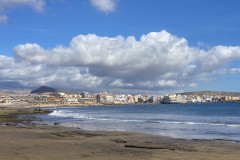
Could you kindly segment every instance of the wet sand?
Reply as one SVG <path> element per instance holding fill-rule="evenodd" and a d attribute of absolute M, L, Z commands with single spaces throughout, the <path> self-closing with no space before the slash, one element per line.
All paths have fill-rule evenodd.
<path fill-rule="evenodd" d="M 0 127 L 0 159 L 9 160 L 27 160 L 25 159 L 33 160 L 75 160 L 79 159 L 84 160 L 124 160 L 128 159 L 133 160 L 195 160 L 240 160 L 240 142 L 230 142 L 222 140 L 206 140 L 196 139 L 194 140 L 178 139 L 168 137 L 156 136 L 139 133 L 128 132 L 92 131 L 84 131 L 80 129 L 77 129 L 62 127 L 58 125 L 49 126 L 45 125 L 35 125 L 31 123 L 22 121 L 13 122 L 7 123 L 2 121 Z"/>

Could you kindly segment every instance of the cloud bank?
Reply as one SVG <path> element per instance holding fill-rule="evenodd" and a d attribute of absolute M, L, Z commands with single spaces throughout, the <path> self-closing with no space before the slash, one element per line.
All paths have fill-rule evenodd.
<path fill-rule="evenodd" d="M 113 12 L 115 11 L 117 4 L 117 2 L 120 0 L 90 0 L 91 5 L 97 8 L 98 10 L 106 13 Z"/>
<path fill-rule="evenodd" d="M 3 14 L 7 9 L 12 8 L 17 8 L 26 6 L 31 8 L 33 9 L 37 12 L 42 12 L 44 8 L 45 4 L 45 0 L 0 0 L 0 23 L 7 23 L 7 21 L 8 17 L 4 14 Z"/>
<path fill-rule="evenodd" d="M 113 37 L 100 37 L 94 34 L 82 35 L 78 35 L 71 40 L 70 45 L 66 47 L 61 45 L 51 49 L 44 49 L 38 44 L 22 44 L 14 47 L 14 51 L 15 57 L 0 56 L 0 81 L 16 81 L 24 85 L 29 86 L 48 85 L 60 88 L 68 88 L 90 90 L 106 90 L 117 89 L 137 91 L 144 90 L 148 91 L 152 90 L 156 91 L 161 90 L 175 89 L 177 90 L 186 87 L 196 88 L 200 81 L 211 77 L 217 74 L 227 73 L 234 74 L 239 73 L 240 68 L 229 68 L 228 63 L 234 60 L 240 60 L 240 46 L 216 46 L 206 51 L 198 48 L 189 47 L 186 39 L 175 36 L 164 30 L 160 32 L 152 32 L 141 36 L 140 40 L 137 40 L 132 36 L 125 38 L 121 36 Z"/>

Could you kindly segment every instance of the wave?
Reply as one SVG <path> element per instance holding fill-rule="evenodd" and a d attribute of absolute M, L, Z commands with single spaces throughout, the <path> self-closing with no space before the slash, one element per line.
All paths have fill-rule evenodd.
<path fill-rule="evenodd" d="M 99 117 L 99 115 L 93 115 L 80 113 L 74 112 L 70 110 L 56 110 L 51 113 L 48 115 L 54 116 L 67 118 L 71 118 L 83 120 L 91 120 L 106 121 L 125 122 L 129 122 L 148 123 L 152 123 L 167 124 L 186 125 L 196 125 L 215 126 L 222 126 L 229 127 L 240 128 L 240 124 L 235 124 L 227 122 L 222 122 L 218 121 L 212 122 L 201 122 L 183 121 L 176 121 L 162 120 L 160 121 L 156 119 L 152 120 L 146 119 L 125 119 L 126 117 L 119 119 L 121 118 L 113 117 L 115 118 L 106 117 L 103 115 Z"/>
<path fill-rule="evenodd" d="M 193 125 L 199 125 L 214 126 L 219 126 L 234 127 L 239 127 L 240 129 L 240 125 L 238 124 L 233 124 L 219 123 L 213 123 L 209 122 L 211 123 L 203 122 L 187 122 L 173 121 L 158 121 L 158 123 L 173 124 L 178 124 Z"/>
<path fill-rule="evenodd" d="M 53 116 L 68 118 L 83 119 L 91 119 L 91 117 L 90 117 L 86 114 L 79 113 L 75 113 L 71 111 L 63 110 L 56 110 L 54 111 L 48 115 Z"/>
<path fill-rule="evenodd" d="M 54 116 L 66 118 L 82 119 L 91 120 L 95 120 L 110 121 L 116 121 L 131 122 L 145 122 L 142 120 L 126 119 L 120 119 L 106 118 L 94 117 L 87 114 L 79 113 L 75 113 L 71 111 L 63 110 L 56 110 L 49 114 L 50 116 Z"/>

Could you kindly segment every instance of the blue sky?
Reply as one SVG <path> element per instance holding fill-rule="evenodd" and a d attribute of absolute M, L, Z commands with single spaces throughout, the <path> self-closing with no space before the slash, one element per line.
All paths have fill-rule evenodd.
<path fill-rule="evenodd" d="M 35 87 L 41 85 L 46 85 L 58 88 L 69 88 L 78 90 L 119 92 L 142 93 L 160 93 L 199 90 L 240 91 L 238 80 L 240 76 L 240 6 L 240 2 L 236 0 L 138 0 L 10 0 L 0 0 L 0 82 L 17 82 L 25 86 Z"/>

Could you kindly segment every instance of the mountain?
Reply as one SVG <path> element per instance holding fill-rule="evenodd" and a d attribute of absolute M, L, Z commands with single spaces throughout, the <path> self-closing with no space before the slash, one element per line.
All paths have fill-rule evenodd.
<path fill-rule="evenodd" d="M 55 93 L 59 91 L 57 89 L 45 86 L 41 86 L 31 91 L 31 93 L 44 93 L 51 92 Z"/>
<path fill-rule="evenodd" d="M 45 93 L 50 92 L 55 93 L 59 92 L 67 94 L 78 94 L 82 93 L 74 90 L 66 89 L 57 89 L 45 86 L 41 86 L 31 91 L 31 93 Z"/>
<path fill-rule="evenodd" d="M 218 95 L 223 96 L 236 96 L 236 97 L 240 96 L 240 92 L 233 92 L 217 91 L 196 91 L 194 92 L 190 92 L 178 93 L 176 94 L 187 95 L 194 95 L 201 96 L 205 95 L 212 96 Z"/>

